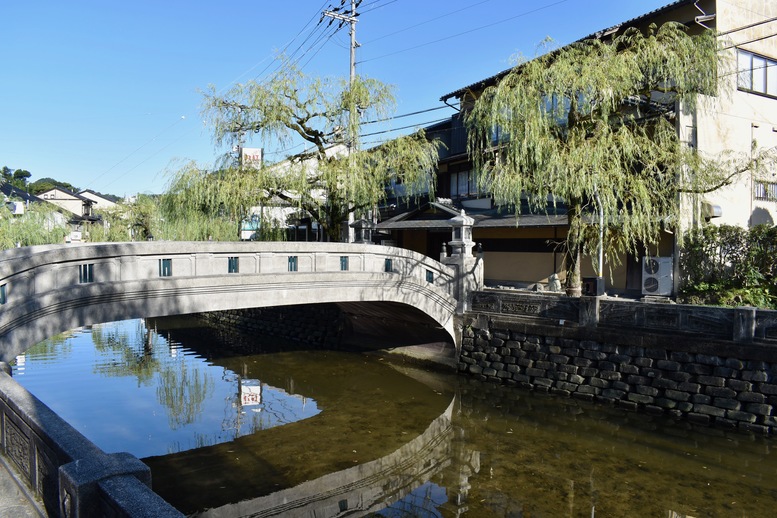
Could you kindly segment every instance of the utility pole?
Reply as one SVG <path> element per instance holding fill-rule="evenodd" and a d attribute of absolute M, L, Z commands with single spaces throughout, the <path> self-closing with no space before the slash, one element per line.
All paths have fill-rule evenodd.
<path fill-rule="evenodd" d="M 349 12 L 341 13 L 340 12 L 346 0 L 342 0 L 341 7 L 328 10 L 323 12 L 323 16 L 329 17 L 335 19 L 340 20 L 340 26 L 346 23 L 350 23 L 350 31 L 349 31 L 351 43 L 350 44 L 350 81 L 352 85 L 355 80 L 356 74 L 356 49 L 359 45 L 356 40 L 356 24 L 358 17 L 356 10 L 362 0 L 350 0 L 351 7 Z"/>
<path fill-rule="evenodd" d="M 340 28 L 346 23 L 350 24 L 350 86 L 353 87 L 356 77 L 356 49 L 359 45 L 356 40 L 356 23 L 358 20 L 358 13 L 355 11 L 362 0 L 350 0 L 350 11 L 338 12 L 344 7 L 346 0 L 341 0 L 340 7 L 335 8 L 323 12 L 323 16 L 329 17 L 335 20 L 340 20 Z M 349 136 L 347 144 L 348 148 L 348 155 L 357 150 L 358 150 L 358 136 L 353 130 L 359 117 L 358 106 L 349 106 L 350 120 Z M 355 219 L 354 211 L 349 206 L 347 233 L 347 242 L 355 242 L 354 228 L 351 225 Z"/>

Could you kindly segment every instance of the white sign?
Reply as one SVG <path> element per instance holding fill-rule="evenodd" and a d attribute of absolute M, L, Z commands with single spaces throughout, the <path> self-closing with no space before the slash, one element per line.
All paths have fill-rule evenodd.
<path fill-rule="evenodd" d="M 243 164 L 248 166 L 259 167 L 262 165 L 263 156 L 263 152 L 262 148 L 242 148 L 241 155 L 241 159 Z"/>

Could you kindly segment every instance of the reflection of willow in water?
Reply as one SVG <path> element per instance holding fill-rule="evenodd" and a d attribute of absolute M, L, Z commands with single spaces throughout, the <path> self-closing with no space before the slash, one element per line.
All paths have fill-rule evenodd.
<path fill-rule="evenodd" d="M 168 420 L 171 428 L 176 429 L 182 426 L 193 423 L 202 412 L 204 402 L 214 390 L 215 384 L 211 376 L 197 364 L 192 364 L 186 361 L 185 355 L 181 355 L 179 361 L 165 364 L 158 374 L 158 381 L 156 392 L 158 402 L 168 410 Z"/>
<path fill-rule="evenodd" d="M 133 330 L 127 332 L 127 327 L 121 322 L 95 325 L 92 329 L 92 340 L 96 350 L 106 358 L 95 364 L 94 372 L 109 377 L 118 377 L 131 376 L 136 378 L 139 386 L 151 384 L 156 376 L 157 380 L 156 394 L 159 404 L 166 408 L 170 427 L 174 430 L 194 422 L 203 410 L 203 403 L 214 390 L 215 382 L 206 370 L 206 366 L 199 362 L 192 362 L 183 354 L 168 359 L 154 353 L 167 344 L 156 332 L 146 328 L 142 320 L 137 320 Z"/>
<path fill-rule="evenodd" d="M 92 329 L 92 340 L 96 350 L 105 357 L 105 361 L 97 362 L 94 369 L 95 373 L 108 377 L 117 377 L 132 376 L 136 378 L 139 386 L 149 384 L 153 378 L 154 374 L 159 368 L 159 362 L 154 356 L 153 352 L 160 340 L 157 334 L 145 328 L 142 320 L 137 320 L 134 332 L 128 334 L 121 322 L 94 325 Z"/>
<path fill-rule="evenodd" d="M 35 358 L 43 359 L 48 358 L 66 358 L 72 350 L 72 344 L 71 340 L 74 336 L 75 332 L 71 330 L 53 336 L 37 344 L 22 355 L 30 359 Z"/>

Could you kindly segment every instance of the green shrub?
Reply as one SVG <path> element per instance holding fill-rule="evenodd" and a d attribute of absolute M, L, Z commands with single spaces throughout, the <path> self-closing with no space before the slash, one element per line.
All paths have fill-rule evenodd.
<path fill-rule="evenodd" d="M 759 225 L 748 230 L 736 226 L 724 225 L 718 226 L 710 225 L 692 232 L 686 238 L 680 257 L 681 281 L 680 296 L 681 302 L 734 306 L 751 306 L 777 309 L 777 226 Z"/>

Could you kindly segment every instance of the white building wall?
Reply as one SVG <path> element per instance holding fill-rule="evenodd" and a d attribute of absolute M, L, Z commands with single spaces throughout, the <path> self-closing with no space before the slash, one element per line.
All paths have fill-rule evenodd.
<path fill-rule="evenodd" d="M 686 113 L 681 117 L 679 129 L 683 140 L 695 144 L 701 154 L 716 155 L 728 150 L 745 159 L 751 156 L 751 145 L 754 140 L 760 148 L 774 148 L 777 144 L 777 98 L 737 90 L 737 46 L 745 50 L 777 60 L 777 21 L 762 23 L 766 20 L 777 17 L 777 2 L 766 0 L 739 0 L 734 2 L 717 1 L 716 23 L 723 47 L 731 47 L 723 51 L 726 62 L 720 73 L 722 88 L 717 98 L 700 99 L 697 114 Z M 748 227 L 763 223 L 777 225 L 777 202 L 754 200 L 754 175 L 748 172 L 739 176 L 734 183 L 709 194 L 697 197 L 697 201 L 703 200 L 722 208 L 722 216 L 710 220 L 716 224 L 724 224 Z M 768 180 L 777 181 L 773 167 Z M 754 24 L 751 28 L 737 30 Z M 696 222 L 700 214 L 695 212 Z"/>

